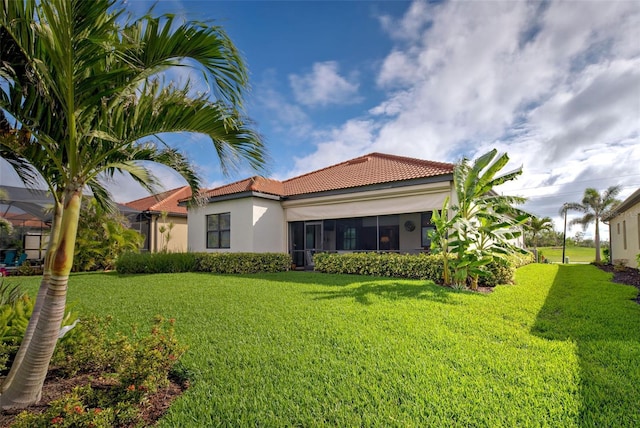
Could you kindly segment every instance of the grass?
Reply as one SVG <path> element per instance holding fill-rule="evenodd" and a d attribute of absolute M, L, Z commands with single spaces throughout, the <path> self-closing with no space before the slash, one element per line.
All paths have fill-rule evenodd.
<path fill-rule="evenodd" d="M 400 426 L 497 426 L 640 426 L 640 306 L 631 300 L 638 294 L 636 288 L 610 283 L 609 275 L 590 265 L 529 265 L 517 271 L 517 286 L 501 286 L 489 295 L 447 289 L 422 281 L 388 279 L 295 272 L 249 276 L 220 276 L 205 274 L 171 274 L 120 276 L 113 274 L 89 274 L 72 276 L 68 301 L 77 303 L 78 312 L 114 315 L 122 331 L 133 322 L 143 325 L 156 314 L 176 318 L 177 335 L 191 348 L 182 360 L 194 376 L 193 385 L 170 409 L 158 426 Z M 37 279 L 11 278 L 36 288 Z"/>
<path fill-rule="evenodd" d="M 592 263 L 595 259 L 595 248 L 570 246 L 565 248 L 565 257 L 568 257 L 570 263 Z M 557 263 L 562 263 L 562 247 L 539 247 L 539 249 L 543 254 L 545 258 L 549 259 L 550 262 Z"/>

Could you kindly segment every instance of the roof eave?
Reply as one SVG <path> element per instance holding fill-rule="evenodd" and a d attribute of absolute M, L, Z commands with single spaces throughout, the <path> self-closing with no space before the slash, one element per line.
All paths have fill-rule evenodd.
<path fill-rule="evenodd" d="M 385 189 L 436 183 L 441 182 L 449 182 L 453 180 L 453 174 L 449 173 L 440 175 L 407 180 L 394 181 L 374 184 L 363 186 L 340 189 L 329 190 L 325 191 L 299 194 L 287 196 L 286 199 L 291 200 L 313 198 L 327 196 L 332 196 L 344 194 L 361 192 L 381 190 Z"/>
<path fill-rule="evenodd" d="M 614 209 L 609 215 L 603 217 L 602 221 L 609 221 L 619 215 L 625 212 L 640 202 L 640 189 L 638 189 L 620 204 L 616 207 Z"/>

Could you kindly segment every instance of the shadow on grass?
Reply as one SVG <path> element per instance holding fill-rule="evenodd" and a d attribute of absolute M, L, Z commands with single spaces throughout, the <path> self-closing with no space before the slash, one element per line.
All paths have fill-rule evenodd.
<path fill-rule="evenodd" d="M 390 300 L 413 299 L 434 301 L 434 302 L 450 304 L 461 304 L 458 300 L 453 298 L 454 294 L 468 293 L 464 291 L 460 291 L 449 288 L 436 285 L 431 282 L 423 284 L 413 284 L 385 279 L 375 282 L 365 282 L 353 287 L 323 291 L 309 292 L 306 294 L 314 295 L 317 300 L 326 300 L 346 298 L 351 298 L 364 305 L 369 305 L 373 303 L 373 296 Z M 481 294 L 473 293 L 481 296 Z"/>
<path fill-rule="evenodd" d="M 364 278 L 368 279 L 372 278 L 357 275 L 337 274 L 329 274 L 312 271 L 289 271 L 285 272 L 267 273 L 245 274 L 230 275 L 230 276 L 252 280 L 258 279 L 286 283 L 326 286 L 348 286 L 353 284 L 362 282 Z M 383 278 L 388 280 L 390 278 Z"/>
<path fill-rule="evenodd" d="M 593 266 L 572 266 L 560 265 L 553 284 L 532 328 L 532 334 L 546 339 L 575 342 L 580 368 L 579 391 L 581 403 L 578 426 L 640 426 L 640 306 L 630 301 L 637 293 L 632 287 L 615 284 L 610 281 L 611 276 Z"/>

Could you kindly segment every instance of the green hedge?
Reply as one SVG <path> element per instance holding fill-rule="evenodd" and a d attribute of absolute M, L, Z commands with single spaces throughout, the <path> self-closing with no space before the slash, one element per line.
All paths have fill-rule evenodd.
<path fill-rule="evenodd" d="M 320 272 L 329 273 L 356 274 L 389 277 L 398 277 L 431 280 L 435 282 L 441 282 L 443 267 L 442 257 L 438 255 L 422 254 L 415 255 L 388 253 L 349 253 L 345 254 L 327 253 L 319 253 L 314 256 L 315 270 Z"/>
<path fill-rule="evenodd" d="M 375 276 L 408 278 L 432 280 L 437 283 L 442 283 L 443 260 L 441 255 L 421 254 L 416 255 L 388 253 L 349 253 L 345 254 L 327 253 L 319 253 L 314 256 L 315 270 L 324 273 L 369 275 Z M 533 255 L 525 256 L 510 256 L 506 260 L 498 259 L 486 266 L 490 274 L 479 278 L 479 284 L 483 286 L 494 286 L 500 284 L 510 284 L 514 282 L 515 269 L 522 266 L 533 262 Z"/>
<path fill-rule="evenodd" d="M 197 253 L 136 253 L 128 252 L 119 256 L 115 265 L 117 271 L 122 274 L 151 273 L 168 273 L 191 272 L 196 271 L 198 264 Z"/>
<path fill-rule="evenodd" d="M 198 261 L 197 270 L 203 272 L 208 272 L 230 274 L 264 273 L 273 272 L 280 272 L 289 270 L 292 262 L 290 255 L 282 253 L 197 253 Z"/>
<path fill-rule="evenodd" d="M 502 284 L 510 284 L 514 283 L 516 269 L 523 266 L 534 262 L 534 255 L 530 253 L 526 255 L 515 255 L 509 256 L 505 259 L 496 259 L 487 265 L 487 268 L 490 274 L 479 277 L 479 285 L 483 286 L 492 287 Z"/>
<path fill-rule="evenodd" d="M 291 259 L 288 254 L 276 253 L 125 253 L 119 257 L 116 263 L 117 272 L 124 274 L 147 273 L 209 272 L 241 274 L 252 273 L 279 272 L 288 270 L 291 265 Z"/>

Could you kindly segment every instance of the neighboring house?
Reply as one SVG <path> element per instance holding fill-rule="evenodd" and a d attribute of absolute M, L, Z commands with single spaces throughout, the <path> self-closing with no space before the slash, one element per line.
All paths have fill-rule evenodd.
<path fill-rule="evenodd" d="M 454 164 L 376 153 L 373 153 L 283 181 L 253 177 L 204 192 L 207 205 L 189 208 L 188 225 L 189 251 L 270 252 L 289 252 L 296 267 L 313 266 L 312 254 L 321 251 L 349 252 L 360 251 L 379 251 L 405 253 L 428 251 L 430 246 L 428 231 L 434 228 L 430 221 L 433 210 L 441 209 L 444 199 L 449 195 L 455 204 L 452 177 Z"/>
<path fill-rule="evenodd" d="M 0 258 L 3 250 L 10 250 L 17 246 L 27 254 L 27 259 L 31 261 L 39 261 L 43 260 L 48 239 L 52 217 L 53 198 L 47 190 L 37 189 L 28 189 L 23 187 L 5 186 L 0 186 L 0 190 L 6 195 L 6 199 L 0 199 L 0 216 L 10 221 L 14 227 L 13 237 L 19 240 L 19 245 L 13 245 L 9 248 L 0 248 Z M 123 216 L 130 220 L 136 217 L 139 211 L 117 203 L 117 208 Z M 0 236 L 0 247 L 6 247 L 5 241 L 11 237 Z"/>
<path fill-rule="evenodd" d="M 609 223 L 610 245 L 610 257 L 612 261 L 621 260 L 625 260 L 628 267 L 638 267 L 638 262 L 635 257 L 640 253 L 640 189 L 638 189 L 618 206 L 614 210 L 611 214 L 602 220 Z"/>
<path fill-rule="evenodd" d="M 132 223 L 131 228 L 141 233 L 145 238 L 142 251 L 158 252 L 165 250 L 172 252 L 187 252 L 187 210 L 185 206 L 179 206 L 177 201 L 191 197 L 191 190 L 189 186 L 184 186 L 123 204 L 140 212 Z M 167 233 L 171 224 L 170 237 L 167 242 Z"/>

